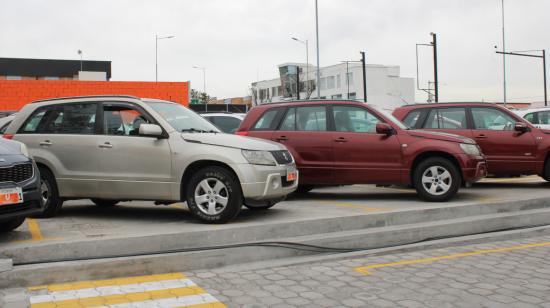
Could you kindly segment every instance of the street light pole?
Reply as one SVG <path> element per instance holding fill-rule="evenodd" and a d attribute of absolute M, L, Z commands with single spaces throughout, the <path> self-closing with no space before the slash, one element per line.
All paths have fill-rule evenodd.
<path fill-rule="evenodd" d="M 320 69 L 319 48 L 319 35 L 318 14 L 318 0 L 315 0 L 315 10 L 316 30 L 316 43 L 317 63 L 317 76 L 316 80 L 317 86 L 316 84 L 317 92 L 317 98 L 320 99 Z"/>
<path fill-rule="evenodd" d="M 504 4 L 504 0 L 501 0 L 502 12 L 502 33 L 503 53 L 503 102 L 505 107 L 507 103 L 507 99 L 506 70 L 506 56 L 505 35 L 505 31 Z"/>
<path fill-rule="evenodd" d="M 170 39 L 176 37 L 174 36 L 170 36 L 160 37 L 157 35 L 155 35 L 155 81 L 158 82 L 158 40 L 165 39 Z"/>
<path fill-rule="evenodd" d="M 305 79 L 306 85 L 306 94 L 309 94 L 309 57 L 308 46 L 308 42 L 307 38 L 305 41 L 299 39 L 295 37 L 292 37 L 292 40 L 294 40 L 303 44 L 305 44 L 306 48 L 306 81 Z"/>
<path fill-rule="evenodd" d="M 80 56 L 80 71 L 83 71 L 83 61 L 82 56 L 83 58 L 82 54 L 83 54 L 82 50 L 79 49 L 77 52 Z"/>
<path fill-rule="evenodd" d="M 203 93 L 207 94 L 206 93 L 206 69 L 205 67 L 193 66 L 193 68 L 198 69 L 203 71 Z"/>

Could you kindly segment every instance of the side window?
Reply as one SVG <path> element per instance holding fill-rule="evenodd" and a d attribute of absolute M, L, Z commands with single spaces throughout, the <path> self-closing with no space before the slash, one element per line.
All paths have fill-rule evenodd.
<path fill-rule="evenodd" d="M 541 124 L 546 125 L 550 124 L 550 111 L 542 111 L 538 113 L 538 119 L 537 124 Z"/>
<path fill-rule="evenodd" d="M 4 132 L 8 129 L 7 128 L 12 121 L 11 120 L 7 122 L 1 127 L 0 128 L 0 134 L 6 133 Z"/>
<path fill-rule="evenodd" d="M 139 125 L 149 122 L 146 117 L 139 111 L 130 106 L 122 105 L 103 105 L 103 128 L 104 134 L 109 135 L 131 136 L 135 136 L 139 135 Z"/>
<path fill-rule="evenodd" d="M 541 124 L 537 122 L 539 121 L 536 122 L 538 123 L 535 123 L 534 118 L 535 120 L 535 113 L 530 113 L 526 115 L 525 114 L 524 119 L 525 119 L 531 123 L 534 124 Z"/>
<path fill-rule="evenodd" d="M 274 123 L 273 123 L 281 109 L 277 108 L 278 109 L 271 109 L 265 112 L 255 124 L 252 129 L 253 130 L 269 130 L 273 128 Z"/>
<path fill-rule="evenodd" d="M 38 127 L 39 125 L 45 117 L 45 115 L 47 111 L 47 109 L 44 109 L 37 111 L 32 115 L 31 116 L 22 127 L 19 132 L 20 133 L 38 133 Z M 50 112 L 52 111 L 51 109 Z"/>
<path fill-rule="evenodd" d="M 472 114 L 474 122 L 475 129 L 484 130 L 494 130 L 509 131 L 514 130 L 514 123 L 516 122 L 514 118 L 500 110 L 493 108 L 472 108 Z"/>
<path fill-rule="evenodd" d="M 376 124 L 380 122 L 380 120 L 366 109 L 360 107 L 348 106 L 333 106 L 334 114 L 334 120 L 336 131 L 350 132 L 365 133 L 376 133 Z"/>
<path fill-rule="evenodd" d="M 425 124 L 423 128 L 449 129 L 467 129 L 466 112 L 464 108 L 435 108 L 430 111 Z"/>
<path fill-rule="evenodd" d="M 95 130 L 95 117 L 97 109 L 97 104 L 93 103 L 87 103 L 83 104 L 67 104 L 55 106 L 55 107 L 47 112 L 46 121 L 42 131 L 45 134 L 94 134 Z"/>
<path fill-rule="evenodd" d="M 286 131 L 291 131 L 295 130 L 296 118 L 296 109 L 294 108 L 289 108 L 287 112 L 279 129 L 279 130 Z"/>
<path fill-rule="evenodd" d="M 412 111 L 404 118 L 403 123 L 409 127 L 413 128 L 416 127 L 416 126 L 421 115 L 421 110 L 416 110 Z"/>
<path fill-rule="evenodd" d="M 295 116 L 296 122 L 296 131 L 326 131 L 326 108 L 323 106 L 309 106 L 307 107 L 297 107 Z"/>
<path fill-rule="evenodd" d="M 233 117 L 227 116 L 220 116 L 218 117 L 214 117 L 214 124 L 224 132 L 229 133 L 234 133 L 240 125 L 241 121 L 241 120 L 238 119 Z"/>

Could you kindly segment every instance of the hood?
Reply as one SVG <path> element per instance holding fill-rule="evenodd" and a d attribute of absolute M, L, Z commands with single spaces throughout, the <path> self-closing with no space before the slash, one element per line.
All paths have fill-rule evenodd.
<path fill-rule="evenodd" d="M 284 146 L 278 143 L 262 139 L 222 133 L 182 133 L 182 138 L 188 142 L 206 144 L 210 145 L 234 148 L 252 150 L 274 151 L 287 149 Z"/>
<path fill-rule="evenodd" d="M 4 138 L 0 138 L 0 155 L 21 155 L 21 146 L 19 142 L 5 139 Z"/>
<path fill-rule="evenodd" d="M 429 139 L 440 140 L 444 141 L 460 143 L 475 144 L 475 142 L 473 139 L 453 134 L 448 133 L 438 132 L 423 130 L 405 130 L 410 136 Z"/>

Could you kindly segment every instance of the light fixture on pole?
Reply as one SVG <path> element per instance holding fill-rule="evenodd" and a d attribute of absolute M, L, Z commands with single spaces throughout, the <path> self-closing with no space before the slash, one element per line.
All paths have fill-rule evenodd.
<path fill-rule="evenodd" d="M 174 36 L 170 36 L 160 37 L 157 35 L 155 35 L 155 81 L 158 81 L 158 40 L 166 39 L 170 39 L 176 37 Z"/>
<path fill-rule="evenodd" d="M 309 87 L 309 57 L 308 46 L 308 42 L 307 38 L 305 41 L 299 39 L 295 37 L 292 37 L 292 40 L 305 44 L 306 48 L 306 94 L 308 95 L 310 94 Z"/>
<path fill-rule="evenodd" d="M 203 93 L 207 94 L 206 93 L 206 69 L 205 67 L 193 66 L 194 69 L 198 69 L 203 71 Z"/>
<path fill-rule="evenodd" d="M 80 57 L 80 71 L 83 71 L 83 63 L 82 56 L 83 58 L 82 54 L 83 54 L 82 50 L 79 49 L 77 52 Z"/>
<path fill-rule="evenodd" d="M 317 75 L 316 79 L 317 85 L 316 84 L 317 92 L 317 98 L 320 99 L 320 69 L 319 48 L 319 35 L 318 14 L 318 0 L 315 0 L 315 10 L 316 30 L 316 43 L 317 63 Z"/>

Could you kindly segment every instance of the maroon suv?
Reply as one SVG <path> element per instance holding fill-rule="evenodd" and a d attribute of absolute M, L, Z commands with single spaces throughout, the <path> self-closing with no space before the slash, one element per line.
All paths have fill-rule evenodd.
<path fill-rule="evenodd" d="M 285 103 L 264 105 L 253 108 L 248 114 L 237 131 L 237 134 L 269 139 L 282 143 L 292 152 L 300 172 L 300 191 L 305 192 L 320 185 L 367 184 L 412 184 L 423 199 L 430 201 L 447 201 L 455 195 L 462 183 L 473 183 L 486 175 L 485 158 L 473 140 L 456 135 L 414 130 L 409 130 L 390 114 L 363 103 L 351 101 L 300 101 Z"/>
<path fill-rule="evenodd" d="M 496 104 L 484 103 L 439 103 L 437 104 L 421 104 L 404 106 L 395 110 L 393 114 L 411 128 L 451 133 L 474 139 L 481 148 L 487 159 L 488 173 L 495 176 L 508 176 L 537 174 L 550 182 L 550 166 L 549 162 L 550 140 L 550 132 L 539 129 L 507 109 Z"/>

